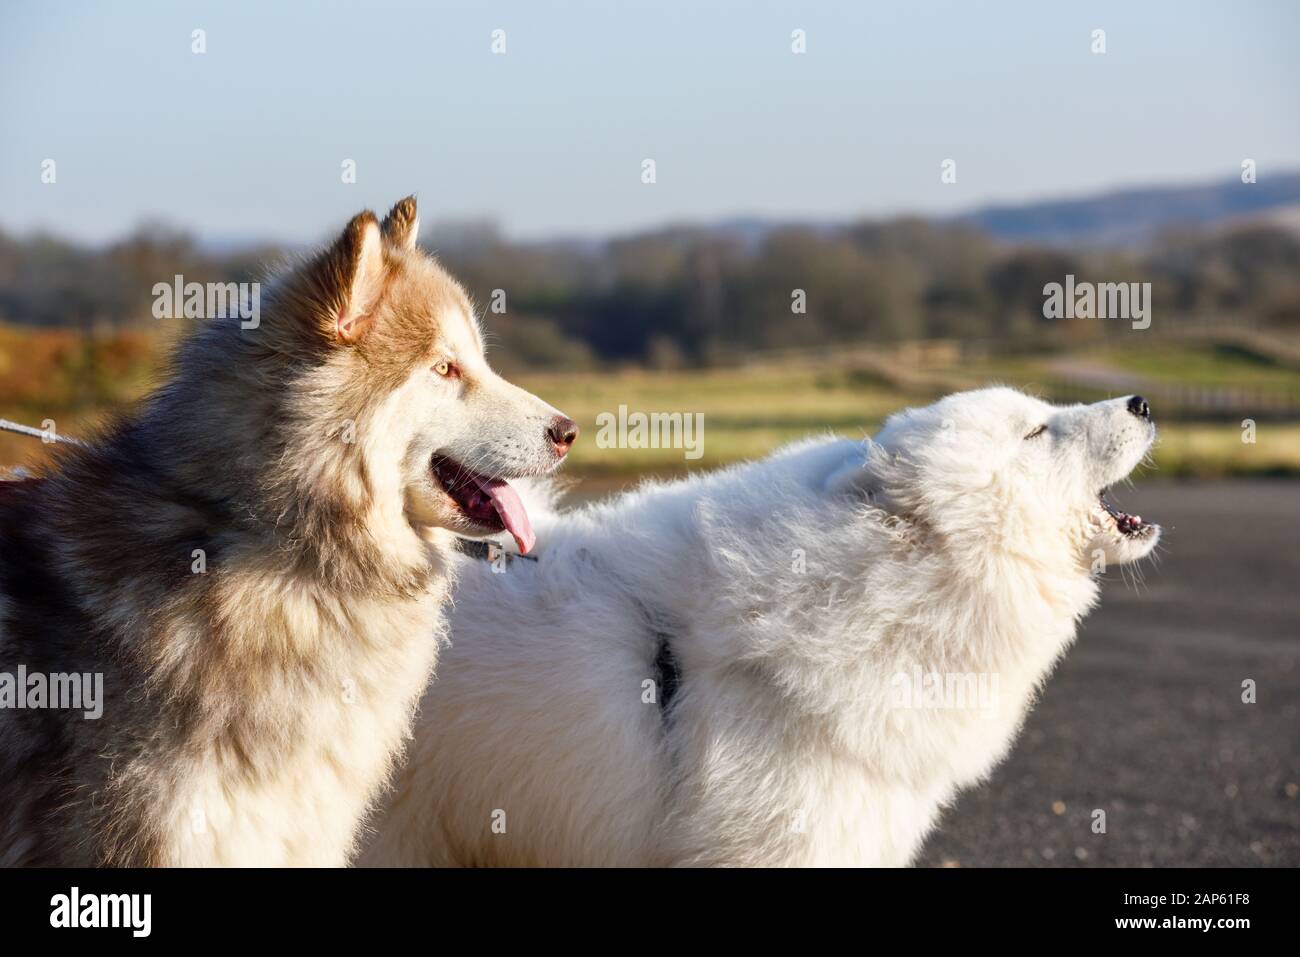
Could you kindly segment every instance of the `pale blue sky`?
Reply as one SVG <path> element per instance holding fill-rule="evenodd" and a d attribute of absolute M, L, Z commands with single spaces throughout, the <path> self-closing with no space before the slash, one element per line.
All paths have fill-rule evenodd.
<path fill-rule="evenodd" d="M 1300 4 L 1292 2 L 839 2 L 545 2 L 42 2 L 7 0 L 0 6 L 0 227 L 23 232 L 39 227 L 90 241 L 112 238 L 148 217 L 161 217 L 207 238 L 268 236 L 294 241 L 317 239 L 351 213 L 417 191 L 425 219 L 493 218 L 512 236 L 600 235 L 677 221 L 704 221 L 743 215 L 838 219 L 903 211 L 954 212 L 982 204 L 1084 194 L 1113 186 L 1195 182 L 1233 177 L 1244 157 L 1257 159 L 1260 174 L 1300 167 Z M 940 184 L 940 162 L 950 156 L 958 162 L 958 184 Z M 658 183 L 642 186 L 639 163 L 648 156 L 658 163 Z M 359 164 L 356 185 L 341 184 L 340 163 L 349 157 Z M 40 163 L 56 159 L 58 184 L 41 185 Z M 191 30 L 207 30 L 207 54 L 190 53 Z M 506 30 L 507 55 L 490 53 L 491 31 Z M 794 28 L 807 31 L 808 53 L 789 52 Z M 1106 29 L 1108 53 L 1089 50 L 1092 29 Z"/>

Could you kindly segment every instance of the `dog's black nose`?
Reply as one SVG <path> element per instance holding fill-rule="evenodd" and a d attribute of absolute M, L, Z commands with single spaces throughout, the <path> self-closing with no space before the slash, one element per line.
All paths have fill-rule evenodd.
<path fill-rule="evenodd" d="M 548 428 L 547 434 L 553 444 L 558 456 L 564 457 L 578 437 L 579 431 L 577 424 L 571 419 L 562 416 L 556 418 Z"/>
<path fill-rule="evenodd" d="M 1149 420 L 1151 416 L 1149 404 L 1145 398 L 1139 395 L 1135 395 L 1130 397 L 1127 403 L 1127 410 L 1140 418 Z"/>

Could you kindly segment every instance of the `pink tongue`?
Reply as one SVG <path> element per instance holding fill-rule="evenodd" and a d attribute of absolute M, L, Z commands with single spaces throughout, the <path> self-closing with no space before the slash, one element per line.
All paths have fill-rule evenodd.
<path fill-rule="evenodd" d="M 512 536 L 516 542 L 521 554 L 526 554 L 535 546 L 536 536 L 521 499 L 516 492 L 507 482 L 500 480 L 481 480 L 478 484 L 482 492 L 488 497 L 506 529 Z"/>

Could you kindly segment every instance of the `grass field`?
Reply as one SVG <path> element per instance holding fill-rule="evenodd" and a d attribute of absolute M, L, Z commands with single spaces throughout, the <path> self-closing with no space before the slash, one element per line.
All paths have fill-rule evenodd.
<path fill-rule="evenodd" d="M 967 375 L 998 377 L 1029 385 L 1043 385 L 1069 377 L 1071 369 L 1090 370 L 1102 381 L 1109 375 L 1117 382 L 1138 378 L 1153 386 L 1189 386 L 1201 389 L 1245 389 L 1264 396 L 1295 398 L 1300 387 L 1300 371 L 1285 363 L 1247 354 L 1233 347 L 1194 342 L 1167 341 L 1143 350 L 1115 347 L 1078 349 L 1063 355 L 1010 357 L 992 356 L 962 363 L 960 368 L 949 365 L 938 366 L 939 370 Z"/>
<path fill-rule="evenodd" d="M 771 368 L 679 373 L 645 373 L 522 376 L 520 382 L 573 416 L 584 428 L 584 438 L 575 446 L 568 469 L 580 475 L 611 478 L 647 473 L 673 474 L 758 457 L 787 442 L 815 433 L 833 433 L 858 439 L 871 434 L 891 411 L 931 400 L 928 394 L 895 389 L 850 372 Z M 1300 475 L 1300 422 L 1259 422 L 1253 443 L 1242 441 L 1243 431 L 1238 423 L 1169 422 L 1161 425 L 1160 439 L 1154 454 L 1156 472 L 1163 476 Z M 595 424 L 600 413 L 616 413 L 621 403 L 631 411 L 704 413 L 703 457 L 687 462 L 681 449 L 599 448 Z M 1020 378 L 1003 369 L 988 381 L 1015 382 Z"/>
<path fill-rule="evenodd" d="M 736 369 L 521 374 L 514 378 L 575 418 L 584 431 L 566 470 L 597 483 L 621 484 L 643 474 L 676 474 L 761 456 L 785 443 L 810 434 L 831 433 L 857 438 L 871 434 L 889 413 L 908 405 L 923 404 L 948 391 L 996 382 L 1020 385 L 1046 395 L 1058 394 L 1063 380 L 1081 369 L 1093 376 L 1091 397 L 1169 385 L 1220 390 L 1239 389 L 1266 397 L 1300 397 L 1300 371 L 1292 364 L 1203 343 L 1174 341 L 1138 353 L 1094 347 L 1072 353 L 1010 357 L 993 355 L 963 356 L 949 349 L 856 350 L 821 356 L 766 357 L 760 362 Z M 36 331 L 0 325 L 0 416 L 35 425 L 52 418 L 60 432 L 75 435 L 107 412 L 129 405 L 149 388 L 168 346 L 165 336 L 144 329 L 85 337 L 72 330 Z M 1155 453 L 1156 472 L 1163 476 L 1300 475 L 1300 421 L 1293 417 L 1259 419 L 1254 442 L 1244 442 L 1239 416 L 1201 422 L 1187 412 L 1174 416 L 1157 401 L 1155 411 L 1162 435 Z M 688 461 L 682 448 L 601 448 L 596 421 L 602 413 L 616 414 L 621 404 L 630 412 L 703 414 L 702 456 Z M 33 440 L 0 432 L 0 466 L 37 463 L 46 450 Z"/>

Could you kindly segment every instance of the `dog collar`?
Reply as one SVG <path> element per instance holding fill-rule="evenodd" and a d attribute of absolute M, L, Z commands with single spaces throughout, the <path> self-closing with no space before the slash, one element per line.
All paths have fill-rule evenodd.
<path fill-rule="evenodd" d="M 487 540 L 479 540 L 463 538 L 458 536 L 456 540 L 456 547 L 461 553 L 473 558 L 495 564 L 504 558 L 507 567 L 515 558 L 535 562 L 539 561 L 537 556 L 523 555 L 518 553 L 506 551 L 499 543 Z"/>

